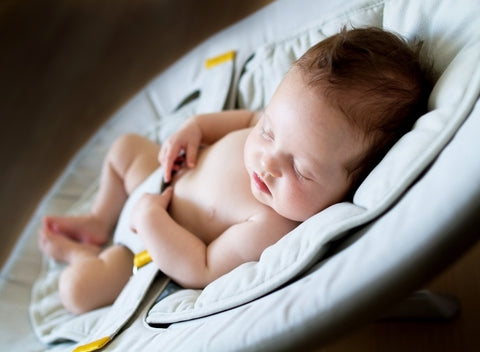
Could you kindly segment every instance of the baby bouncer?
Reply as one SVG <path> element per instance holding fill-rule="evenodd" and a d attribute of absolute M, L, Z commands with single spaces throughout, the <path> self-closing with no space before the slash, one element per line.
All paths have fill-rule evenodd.
<path fill-rule="evenodd" d="M 480 160 L 477 154 L 479 149 L 480 111 L 478 100 L 480 89 L 480 4 L 473 0 L 442 1 L 390 0 L 345 0 L 337 2 L 310 0 L 282 0 L 274 3 L 205 41 L 152 81 L 108 121 L 78 154 L 39 207 L 2 272 L 0 291 L 2 307 L 0 339 L 9 350 L 87 351 L 101 349 L 111 351 L 140 350 L 187 351 L 265 351 L 300 350 L 307 345 L 319 347 L 365 322 L 381 317 L 449 318 L 459 310 L 456 301 L 425 291 L 412 293 L 471 246 L 477 238 L 480 206 Z M 259 262 L 246 263 L 201 290 L 184 290 L 156 270 L 153 264 L 138 265 L 137 271 L 113 305 L 76 317 L 61 308 L 56 287 L 61 265 L 42 258 L 36 247 L 36 238 L 41 216 L 46 213 L 81 212 L 88 207 L 95 193 L 97 172 L 107 148 L 119 134 L 127 132 L 143 133 L 160 142 L 191 114 L 231 108 L 262 109 L 291 63 L 316 42 L 344 27 L 378 26 L 396 32 L 409 39 L 423 39 L 422 55 L 433 61 L 435 84 L 429 103 L 429 112 L 419 119 L 412 130 L 399 140 L 355 192 L 353 201 L 336 204 L 319 213 L 264 251 Z M 31 291 L 31 301 L 16 293 L 24 290 Z M 42 268 L 32 275 L 29 268 L 37 266 Z"/>

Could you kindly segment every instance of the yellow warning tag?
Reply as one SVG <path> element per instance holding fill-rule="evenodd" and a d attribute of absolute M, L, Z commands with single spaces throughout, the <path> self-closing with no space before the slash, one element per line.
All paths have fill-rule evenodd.
<path fill-rule="evenodd" d="M 102 348 L 103 347 L 111 340 L 110 337 L 107 336 L 87 344 L 79 346 L 72 351 L 75 352 L 88 352 L 95 351 Z"/>
<path fill-rule="evenodd" d="M 232 50 L 212 58 L 205 60 L 205 67 L 208 69 L 212 68 L 219 65 L 229 61 L 232 61 L 235 57 L 235 51 Z"/>
<path fill-rule="evenodd" d="M 147 250 L 144 250 L 144 251 L 137 253 L 134 257 L 134 268 L 138 269 L 152 261 L 152 259 L 150 255 Z"/>

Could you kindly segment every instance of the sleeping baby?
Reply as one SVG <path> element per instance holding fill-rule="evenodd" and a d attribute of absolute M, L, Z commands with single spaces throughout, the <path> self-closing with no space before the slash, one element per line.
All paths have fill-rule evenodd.
<path fill-rule="evenodd" d="M 39 232 L 39 247 L 46 255 L 67 264 L 60 277 L 59 291 L 62 302 L 69 311 L 78 314 L 113 303 L 132 273 L 132 260 L 139 248 L 146 248 L 157 268 L 184 287 L 201 288 L 245 262 L 258 261 L 263 250 L 276 242 L 300 223 L 329 206 L 349 198 L 358 184 L 400 136 L 410 129 L 415 121 L 425 110 L 430 88 L 419 62 L 418 52 L 397 36 L 377 28 L 363 28 L 343 31 L 318 43 L 293 64 L 264 110 L 260 112 L 237 110 L 193 116 L 161 146 L 135 134 L 122 136 L 111 147 L 104 161 L 98 194 L 90 212 L 82 216 L 46 216 Z M 131 210 L 126 239 L 114 238 L 113 245 L 105 246 L 128 198 L 153 172 L 161 172 L 165 181 L 171 184 L 161 194 L 145 193 L 140 195 Z M 141 245 L 129 246 L 130 241 Z"/>

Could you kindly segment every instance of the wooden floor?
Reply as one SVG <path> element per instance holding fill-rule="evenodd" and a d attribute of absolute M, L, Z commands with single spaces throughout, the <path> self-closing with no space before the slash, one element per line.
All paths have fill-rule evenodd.
<path fill-rule="evenodd" d="M 61 172 L 71 157 L 95 130 L 124 102 L 169 64 L 208 36 L 274 0 L 248 0 L 236 1 L 214 0 L 112 0 L 106 1 L 84 0 L 3 0 L 0 4 L 0 186 L 0 218 L 1 228 L 0 266 L 9 253 L 19 234 L 41 198 Z M 432 282 L 429 287 L 457 295 L 463 303 L 463 314 L 449 324 L 373 323 L 319 351 L 480 351 L 480 275 L 477 269 L 480 262 L 480 247 L 477 246 L 456 264 Z"/>

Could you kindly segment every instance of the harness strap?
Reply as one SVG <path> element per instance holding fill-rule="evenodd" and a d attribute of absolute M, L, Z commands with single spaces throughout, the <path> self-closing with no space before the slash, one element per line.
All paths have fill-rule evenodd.
<path fill-rule="evenodd" d="M 141 252 L 134 257 L 137 259 L 135 274 L 131 276 L 128 282 L 98 326 L 88 339 L 80 342 L 73 351 L 76 352 L 89 352 L 98 350 L 102 348 L 112 340 L 132 317 L 138 308 L 156 276 L 159 271 L 155 264 L 151 261 L 145 262 L 149 257 L 148 253 Z M 170 280 L 166 279 L 164 285 Z"/>

